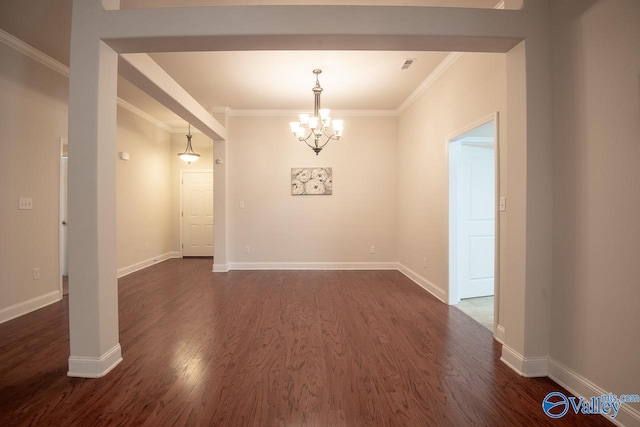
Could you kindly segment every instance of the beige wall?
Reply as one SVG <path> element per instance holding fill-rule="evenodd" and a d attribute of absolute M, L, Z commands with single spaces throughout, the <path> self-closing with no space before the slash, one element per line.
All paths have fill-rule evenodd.
<path fill-rule="evenodd" d="M 68 112 L 67 108 L 68 78 L 5 45 L 0 42 L 0 138 L 3 154 L 0 158 L 0 189 L 4 201 L 0 206 L 0 232 L 2 248 L 0 252 L 0 322 L 51 302 L 60 297 L 59 238 L 59 174 L 60 138 L 67 138 Z M 117 202 L 118 268 L 122 269 L 178 249 L 172 245 L 172 197 L 170 180 L 175 153 L 170 144 L 170 134 L 136 115 L 118 107 L 117 150 L 129 152 L 131 157 L 129 162 L 117 160 Z M 33 210 L 17 210 L 18 197 L 32 197 Z M 32 270 L 40 267 L 41 278 L 34 281 Z"/>
<path fill-rule="evenodd" d="M 117 152 L 128 152 L 131 158 L 127 161 L 117 159 L 117 232 L 118 268 L 123 269 L 149 259 L 156 259 L 172 250 L 171 241 L 171 193 L 170 189 L 171 157 L 170 133 L 163 130 L 123 108 L 118 107 Z"/>
<path fill-rule="evenodd" d="M 25 301 L 58 291 L 60 282 L 58 257 L 59 175 L 59 162 L 60 154 L 59 137 L 67 137 L 67 103 L 68 83 L 66 78 L 10 48 L 0 42 L 0 140 L 2 151 L 0 158 L 0 186 L 2 198 L 0 205 L 0 321 L 2 317 L 2 310 Z M 18 197 L 31 197 L 33 201 L 33 210 L 18 210 Z M 33 280 L 32 268 L 40 267 L 41 279 Z"/>
<path fill-rule="evenodd" d="M 228 181 L 228 206 L 229 256 L 232 263 L 253 262 L 318 262 L 339 263 L 362 262 L 395 262 L 397 258 L 396 245 L 396 190 L 397 184 L 396 135 L 396 117 L 345 117 L 345 132 L 341 141 L 329 143 L 318 156 L 308 147 L 294 138 L 289 131 L 289 117 L 230 117 L 230 139 L 227 145 Z M 333 167 L 333 194 L 328 196 L 291 196 L 290 173 L 292 167 L 311 167 L 316 166 Z M 244 245 L 250 246 L 251 254 L 244 254 Z M 370 254 L 368 248 L 376 245 L 376 254 Z M 246 209 L 239 209 L 239 201 L 244 201 Z"/>
<path fill-rule="evenodd" d="M 640 189 L 640 88 L 640 2 L 632 0 L 587 1 L 561 0 L 552 2 L 553 32 L 554 148 L 554 266 L 551 357 L 607 390 L 616 393 L 638 393 L 640 383 L 638 326 L 640 322 Z"/>
<path fill-rule="evenodd" d="M 445 295 L 448 291 L 448 161 L 447 142 L 448 138 L 489 115 L 499 112 L 500 119 L 501 183 L 501 195 L 506 195 L 506 170 L 505 165 L 507 142 L 504 134 L 506 119 L 506 59 L 504 54 L 490 54 L 466 53 L 439 79 L 422 94 L 411 107 L 402 114 L 399 119 L 398 236 L 398 259 L 400 263 L 442 290 Z M 427 257 L 427 268 L 423 268 L 423 260 Z"/>

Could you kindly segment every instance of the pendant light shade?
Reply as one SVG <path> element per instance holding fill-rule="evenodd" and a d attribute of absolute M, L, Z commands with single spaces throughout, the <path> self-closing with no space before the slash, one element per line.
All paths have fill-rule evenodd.
<path fill-rule="evenodd" d="M 189 128 L 187 136 L 187 145 L 185 151 L 181 153 L 178 153 L 178 155 L 181 159 L 189 164 L 198 160 L 200 155 L 194 152 L 191 141 L 192 136 L 190 132 L 190 122 L 189 124 Z"/>

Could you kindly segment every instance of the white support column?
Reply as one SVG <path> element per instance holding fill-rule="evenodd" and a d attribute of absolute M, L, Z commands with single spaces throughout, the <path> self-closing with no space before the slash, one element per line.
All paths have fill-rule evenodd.
<path fill-rule="evenodd" d="M 213 140 L 213 151 L 215 159 L 214 170 L 214 196 L 215 200 L 214 205 L 214 259 L 213 272 L 225 272 L 229 271 L 226 240 L 227 196 L 227 169 L 226 142 L 219 140 Z M 222 163 L 216 163 L 219 159 Z"/>
<path fill-rule="evenodd" d="M 214 196 L 215 200 L 214 205 L 214 257 L 213 272 L 225 272 L 229 271 L 226 240 L 227 198 L 227 171 L 226 140 L 213 139 L 214 167 Z M 215 120 L 224 125 L 224 129 L 228 131 L 229 115 L 229 108 L 212 108 L 211 113 Z"/>
<path fill-rule="evenodd" d="M 527 0 L 524 7 L 529 9 L 529 19 L 537 24 L 532 25 L 526 43 L 526 83 L 527 120 L 526 133 L 527 140 L 526 151 L 527 208 L 526 221 L 527 245 L 526 250 L 525 331 L 525 357 L 536 361 L 532 364 L 539 367 L 539 376 L 546 376 L 548 372 L 546 364 L 550 351 L 551 319 L 553 224 L 553 138 L 551 78 L 551 54 L 549 1 L 535 1 Z"/>
<path fill-rule="evenodd" d="M 527 205 L 526 180 L 526 154 L 527 142 L 526 129 L 527 125 L 526 90 L 526 50 L 524 41 L 507 53 L 507 145 L 508 207 L 506 214 L 506 245 L 500 249 L 506 251 L 506 260 L 505 264 L 506 277 L 501 278 L 500 296 L 504 314 L 502 321 L 505 328 L 505 340 L 502 353 L 502 360 L 520 372 L 517 362 L 507 359 L 505 347 L 519 355 L 524 355 L 524 312 L 526 273 L 526 209 Z"/>
<path fill-rule="evenodd" d="M 117 53 L 95 36 L 91 29 L 98 5 L 94 2 L 74 0 L 71 51 L 69 113 L 69 225 L 70 337 L 69 376 L 86 377 L 102 377 L 122 360 L 118 327 L 118 302 L 116 248 L 116 178 L 115 174 L 116 152 Z"/>
<path fill-rule="evenodd" d="M 527 11 L 528 27 L 527 38 L 507 53 L 507 145 L 508 207 L 506 223 L 506 279 L 501 281 L 501 299 L 505 302 L 504 313 L 505 338 L 502 353 L 502 360 L 523 376 L 531 377 L 548 375 L 547 363 L 550 349 L 551 288 L 552 282 L 552 245 L 553 229 L 552 134 L 550 68 L 550 47 L 548 23 L 548 2 L 526 0 L 524 7 Z"/>

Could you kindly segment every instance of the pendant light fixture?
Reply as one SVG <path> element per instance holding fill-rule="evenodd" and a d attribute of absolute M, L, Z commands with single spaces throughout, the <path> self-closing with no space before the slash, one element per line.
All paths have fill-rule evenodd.
<path fill-rule="evenodd" d="M 178 155 L 181 159 L 189 164 L 198 160 L 200 155 L 194 152 L 191 141 L 192 136 L 190 130 L 190 122 L 189 124 L 187 139 L 187 145 L 185 151 L 181 153 L 178 153 Z"/>
<path fill-rule="evenodd" d="M 314 110 L 312 118 L 309 114 L 299 114 L 299 122 L 290 122 L 290 129 L 294 136 L 300 141 L 305 143 L 318 155 L 321 150 L 325 146 L 332 140 L 339 140 L 343 131 L 343 120 L 332 120 L 329 115 L 330 109 L 321 109 L 321 94 L 323 90 L 319 82 L 319 74 L 323 72 L 319 68 L 312 71 L 316 76 L 316 84 L 313 89 L 314 97 Z"/>

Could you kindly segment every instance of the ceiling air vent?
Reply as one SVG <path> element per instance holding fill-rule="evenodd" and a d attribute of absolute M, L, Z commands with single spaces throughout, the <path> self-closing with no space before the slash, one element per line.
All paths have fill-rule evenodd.
<path fill-rule="evenodd" d="M 417 59 L 415 58 L 407 58 L 401 67 L 402 70 L 405 70 L 409 68 L 415 63 Z"/>

